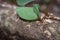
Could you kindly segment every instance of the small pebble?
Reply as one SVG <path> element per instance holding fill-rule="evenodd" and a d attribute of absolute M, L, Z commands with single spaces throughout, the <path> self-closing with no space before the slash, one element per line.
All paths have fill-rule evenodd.
<path fill-rule="evenodd" d="M 40 21 L 36 21 L 37 26 L 38 25 L 42 25 L 40 23 Z"/>
<path fill-rule="evenodd" d="M 32 26 L 29 24 L 25 26 L 27 27 L 25 28 L 30 28 Z"/>
<path fill-rule="evenodd" d="M 49 39 L 51 37 L 51 33 L 47 30 L 45 30 L 44 33 L 48 35 L 47 36 Z"/>

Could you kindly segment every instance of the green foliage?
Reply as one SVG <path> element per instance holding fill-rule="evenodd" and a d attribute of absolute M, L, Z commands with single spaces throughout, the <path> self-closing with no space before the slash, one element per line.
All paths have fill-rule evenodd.
<path fill-rule="evenodd" d="M 26 20 L 36 20 L 38 18 L 36 14 L 33 9 L 33 7 L 17 7 L 16 12 L 18 13 L 19 17 L 20 17 Z"/>
<path fill-rule="evenodd" d="M 13 2 L 15 1 L 13 0 L 6 0 L 12 3 Z"/>
<path fill-rule="evenodd" d="M 34 4 L 33 7 L 18 7 L 17 6 L 16 11 L 19 17 L 23 18 L 21 19 L 30 20 L 34 20 L 38 19 L 39 13 L 39 8 L 38 10 L 39 6 L 38 4 Z M 16 0 L 17 4 L 21 6 L 24 6 L 30 2 L 34 1 L 32 0 Z M 9 0 L 10 2 L 14 2 L 14 0 Z"/>
<path fill-rule="evenodd" d="M 16 0 L 17 4 L 21 6 L 23 6 L 29 3 L 30 2 L 34 1 L 32 0 Z"/>
<path fill-rule="evenodd" d="M 48 4 L 50 1 L 51 0 L 44 0 L 44 2 Z"/>
<path fill-rule="evenodd" d="M 19 17 L 23 18 L 21 19 L 30 20 L 34 20 L 38 19 L 39 11 L 38 7 L 40 6 L 38 4 L 34 4 L 33 7 L 18 7 L 17 6 L 16 11 Z M 24 6 L 30 2 L 34 0 L 16 0 L 17 4 L 21 6 Z"/>
<path fill-rule="evenodd" d="M 34 11 L 38 16 L 39 14 L 39 4 L 34 4 L 33 7 Z"/>

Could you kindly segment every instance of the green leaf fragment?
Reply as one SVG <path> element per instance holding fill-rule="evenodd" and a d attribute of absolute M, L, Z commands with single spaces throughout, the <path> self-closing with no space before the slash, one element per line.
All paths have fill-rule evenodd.
<path fill-rule="evenodd" d="M 34 4 L 33 7 L 34 11 L 38 16 L 39 14 L 39 4 Z"/>
<path fill-rule="evenodd" d="M 34 1 L 32 0 L 16 0 L 17 4 L 21 6 L 23 6 L 29 3 L 30 2 Z"/>
<path fill-rule="evenodd" d="M 17 6 L 16 11 L 19 16 L 20 17 L 26 20 L 36 20 L 38 18 L 36 14 L 33 9 L 33 7 L 18 7 Z"/>

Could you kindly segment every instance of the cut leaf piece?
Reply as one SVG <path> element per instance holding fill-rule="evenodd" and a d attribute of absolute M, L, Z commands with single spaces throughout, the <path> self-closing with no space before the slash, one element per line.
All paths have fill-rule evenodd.
<path fill-rule="evenodd" d="M 34 4 L 33 7 L 34 11 L 38 16 L 39 14 L 39 4 Z"/>
<path fill-rule="evenodd" d="M 32 0 L 16 0 L 17 4 L 21 6 L 23 6 L 29 3 L 30 2 L 34 1 Z"/>
<path fill-rule="evenodd" d="M 17 7 L 16 11 L 19 16 L 20 17 L 26 20 L 36 20 L 38 18 L 32 7 Z"/>

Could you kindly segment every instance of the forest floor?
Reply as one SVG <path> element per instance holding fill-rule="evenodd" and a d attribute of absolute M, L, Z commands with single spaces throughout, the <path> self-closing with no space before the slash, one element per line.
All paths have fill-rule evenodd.
<path fill-rule="evenodd" d="M 52 19 L 49 19 L 46 25 L 45 25 L 44 26 L 40 23 L 40 21 L 33 21 L 33 22 L 24 21 L 19 18 L 19 16 L 17 16 L 17 14 L 15 10 L 17 6 L 16 5 L 13 5 L 6 2 L 0 2 L 0 40 L 60 40 L 60 21 L 57 21 L 57 20 L 52 20 Z M 49 13 L 53 13 L 55 16 L 60 17 L 60 7 L 58 5 L 52 4 L 48 6 L 48 11 L 49 11 Z M 42 27 L 43 26 L 43 27 Z"/>

